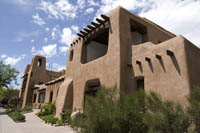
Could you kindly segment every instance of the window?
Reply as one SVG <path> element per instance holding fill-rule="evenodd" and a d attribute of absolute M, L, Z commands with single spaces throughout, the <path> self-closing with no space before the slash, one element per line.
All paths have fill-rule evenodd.
<path fill-rule="evenodd" d="M 144 91 L 144 78 L 141 78 L 136 80 L 137 87 L 138 91 L 139 89 L 143 89 Z"/>
<path fill-rule="evenodd" d="M 39 103 L 44 103 L 45 99 L 45 91 L 41 92 L 40 91 L 39 98 Z"/>
<path fill-rule="evenodd" d="M 38 59 L 37 66 L 40 67 L 41 67 L 42 63 L 42 59 Z"/>
<path fill-rule="evenodd" d="M 96 93 L 100 87 L 101 85 L 99 79 L 94 79 L 96 80 L 91 80 L 86 83 L 87 86 L 86 87 L 85 94 L 88 95 L 95 96 L 96 94 Z"/>
<path fill-rule="evenodd" d="M 73 59 L 73 53 L 74 55 L 73 50 L 71 50 L 70 55 L 70 61 L 74 60 Z"/>
<path fill-rule="evenodd" d="M 145 26 L 134 20 L 130 20 L 131 27 L 130 25 L 131 31 L 131 35 L 133 43 L 133 45 L 136 45 L 147 42 L 147 30 L 146 26 Z"/>
<path fill-rule="evenodd" d="M 53 98 L 53 91 L 51 91 L 50 94 L 49 102 L 52 102 Z"/>
<path fill-rule="evenodd" d="M 34 103 L 36 103 L 36 99 L 37 95 L 35 94 L 34 93 L 33 102 Z"/>
<path fill-rule="evenodd" d="M 107 53 L 109 37 L 109 28 L 101 28 L 103 29 L 99 29 L 99 31 L 95 33 L 89 38 L 88 39 L 83 45 L 82 50 L 82 54 L 81 61 L 82 63 L 86 63 L 94 60 L 99 58 L 103 56 Z"/>

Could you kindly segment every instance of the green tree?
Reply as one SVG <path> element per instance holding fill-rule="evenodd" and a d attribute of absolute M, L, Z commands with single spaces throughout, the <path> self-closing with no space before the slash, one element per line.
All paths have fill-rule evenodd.
<path fill-rule="evenodd" d="M 200 88 L 196 87 L 198 88 L 194 88 L 191 90 L 190 97 L 188 99 L 190 106 L 188 108 L 188 112 L 190 115 L 192 119 L 193 123 L 195 126 L 195 131 L 198 133 L 200 133 Z"/>
<path fill-rule="evenodd" d="M 165 133 L 183 133 L 183 132 L 187 133 L 190 125 L 190 121 L 189 116 L 185 113 L 180 105 L 177 105 L 172 102 L 168 101 L 162 101 L 160 97 L 154 93 L 147 94 L 143 91 L 138 91 L 133 94 L 125 95 L 118 98 L 116 96 L 117 88 L 109 88 L 107 89 L 102 87 L 97 93 L 96 96 L 86 96 L 86 100 L 84 110 L 84 115 L 80 117 L 76 117 L 71 123 L 73 128 L 77 129 L 79 127 L 83 133 L 100 133 L 104 132 L 109 133 Z"/>
<path fill-rule="evenodd" d="M 16 85 L 17 83 L 17 77 L 19 73 L 16 69 L 10 67 L 12 66 L 4 64 L 2 63 L 4 62 L 0 61 L 0 88 L 9 88 L 9 86 L 13 80 L 14 81 Z"/>
<path fill-rule="evenodd" d="M 4 88 L 0 88 L 0 100 L 3 96 Z"/>

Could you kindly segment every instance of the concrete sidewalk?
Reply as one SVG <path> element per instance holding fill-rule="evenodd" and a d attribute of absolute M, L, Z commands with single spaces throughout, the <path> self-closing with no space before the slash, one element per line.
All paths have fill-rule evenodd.
<path fill-rule="evenodd" d="M 12 119 L 8 117 L 4 110 L 5 109 L 0 108 L 0 133 L 74 133 L 74 132 L 70 127 L 66 126 L 62 126 L 56 127 L 48 125 L 43 122 L 34 115 L 35 112 L 25 114 L 26 118 L 26 122 L 20 123 L 15 123 Z"/>

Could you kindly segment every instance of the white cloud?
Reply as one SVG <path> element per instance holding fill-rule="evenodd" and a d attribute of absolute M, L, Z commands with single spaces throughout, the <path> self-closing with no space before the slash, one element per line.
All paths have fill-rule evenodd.
<path fill-rule="evenodd" d="M 37 14 L 39 13 L 34 14 L 36 15 L 32 15 L 33 21 L 34 23 L 40 25 L 40 26 L 46 24 L 44 20 Z"/>
<path fill-rule="evenodd" d="M 49 27 L 46 27 L 45 30 L 47 32 L 50 30 Z"/>
<path fill-rule="evenodd" d="M 69 48 L 69 46 L 72 41 L 76 36 L 72 31 L 70 28 L 64 28 L 61 35 L 61 39 L 60 42 L 67 45 Z"/>
<path fill-rule="evenodd" d="M 164 0 L 166 1 L 160 0 L 109 0 L 102 0 L 101 3 L 102 3 L 96 14 L 96 18 L 97 17 L 101 14 L 105 14 L 107 13 L 118 6 L 121 6 L 129 10 L 138 12 L 139 15 L 148 19 L 152 21 L 166 29 L 178 35 L 180 34 L 184 36 L 194 43 L 195 44 L 200 47 L 200 36 L 199 38 L 200 30 L 200 19 L 199 15 L 200 9 L 200 1 L 198 0 Z"/>
<path fill-rule="evenodd" d="M 66 66 L 60 65 L 56 63 L 53 63 L 53 69 L 57 71 L 62 71 L 60 70 L 66 69 Z"/>
<path fill-rule="evenodd" d="M 36 40 L 34 40 L 32 38 L 31 43 L 32 43 Z"/>
<path fill-rule="evenodd" d="M 185 36 L 185 37 L 189 39 L 198 46 L 200 47 L 200 36 L 199 38 L 200 32 L 200 19 L 199 15 L 200 9 L 200 1 L 192 0 L 187 0 L 181 1 L 183 0 L 165 0 L 165 3 L 161 0 L 151 0 L 151 4 L 148 10 L 144 10 L 138 15 L 140 15 L 147 18 L 152 21 L 160 25 L 164 28 L 178 35 L 181 34 Z"/>
<path fill-rule="evenodd" d="M 1 54 L 1 58 L 6 58 L 8 56 L 4 54 L 2 56 Z"/>
<path fill-rule="evenodd" d="M 48 58 L 52 57 L 52 56 L 56 55 L 57 51 L 57 44 L 48 44 L 50 45 L 43 46 L 41 50 L 36 50 L 34 46 L 33 46 L 31 51 L 33 55 L 40 54 Z"/>
<path fill-rule="evenodd" d="M 64 20 L 64 18 L 75 18 L 77 14 L 77 11 L 78 7 L 68 2 L 70 1 L 66 0 L 58 0 L 55 2 L 54 3 L 47 1 L 42 0 L 40 4 L 39 9 L 43 10 L 44 12 L 48 14 L 50 18 L 60 19 Z"/>
<path fill-rule="evenodd" d="M 48 42 L 48 38 L 46 36 L 44 39 L 44 42 Z"/>
<path fill-rule="evenodd" d="M 55 26 L 52 30 L 51 37 L 52 35 L 52 39 L 56 39 L 57 36 L 60 35 L 60 31 L 58 27 L 59 26 Z"/>
<path fill-rule="evenodd" d="M 71 28 L 74 32 L 78 33 L 79 31 L 79 27 L 75 25 L 72 25 Z"/>
<path fill-rule="evenodd" d="M 85 6 L 85 0 L 77 0 L 77 3 L 80 9 L 83 9 Z"/>
<path fill-rule="evenodd" d="M 59 49 L 62 54 L 63 52 L 65 56 L 66 53 L 69 49 L 70 48 L 66 46 L 62 46 L 60 47 L 59 48 Z"/>
<path fill-rule="evenodd" d="M 101 0 L 102 5 L 100 7 L 96 14 L 96 18 L 97 17 L 101 14 L 105 14 L 112 10 L 113 9 L 119 6 L 121 6 L 129 10 L 134 10 L 142 8 L 140 7 L 144 8 L 148 8 L 148 3 L 149 5 L 148 1 L 153 1 L 151 0 L 139 0 L 141 1 L 135 0 Z"/>
<path fill-rule="evenodd" d="M 94 2 L 94 0 L 88 0 L 89 7 L 90 6 L 99 6 L 99 3 L 98 2 Z"/>
<path fill-rule="evenodd" d="M 89 8 L 85 11 L 88 13 L 90 13 L 94 12 L 94 9 L 93 8 Z"/>
<path fill-rule="evenodd" d="M 15 65 L 20 61 L 25 58 L 26 55 L 24 54 L 20 55 L 22 56 L 16 57 L 10 57 L 6 55 L 2 55 L 1 58 L 5 59 L 3 60 L 7 66 L 9 63 L 11 65 Z"/>

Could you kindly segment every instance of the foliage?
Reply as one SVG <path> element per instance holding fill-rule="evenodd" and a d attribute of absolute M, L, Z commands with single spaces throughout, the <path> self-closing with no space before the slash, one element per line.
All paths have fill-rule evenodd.
<path fill-rule="evenodd" d="M 183 109 L 180 104 L 174 104 L 173 102 L 169 101 L 165 101 L 163 102 L 160 97 L 155 94 L 156 93 L 151 92 L 146 98 L 146 108 L 149 110 L 145 113 L 144 118 L 144 123 L 149 126 L 148 127 L 149 133 L 153 133 L 157 132 L 162 133 L 185 133 L 189 132 L 188 130 L 191 124 L 190 118 L 189 117 Z"/>
<path fill-rule="evenodd" d="M 14 112 L 12 112 L 8 113 L 8 116 L 12 118 L 14 121 L 18 121 L 23 122 L 25 121 L 25 116 L 21 114 L 19 113 L 21 112 L 16 111 Z"/>
<path fill-rule="evenodd" d="M 3 96 L 3 93 L 5 89 L 0 87 L 0 100 Z"/>
<path fill-rule="evenodd" d="M 72 111 L 69 109 L 65 110 L 64 109 L 63 113 L 60 114 L 63 122 L 65 123 L 69 123 L 71 119 L 71 116 L 70 118 Z"/>
<path fill-rule="evenodd" d="M 63 120 L 57 120 L 56 125 L 59 126 L 63 126 L 64 124 Z"/>
<path fill-rule="evenodd" d="M 19 90 L 15 89 L 6 89 L 3 94 L 3 98 L 9 99 L 9 100 L 13 98 L 18 98 L 19 92 Z"/>
<path fill-rule="evenodd" d="M 51 114 L 49 115 L 45 115 L 43 118 L 43 120 L 47 123 L 56 124 L 58 120 L 58 118 L 54 117 L 55 116 Z"/>
<path fill-rule="evenodd" d="M 15 84 L 17 84 L 17 77 L 19 73 L 16 69 L 10 67 L 12 66 L 4 64 L 2 63 L 4 62 L 0 61 L 0 88 L 9 88 L 9 86 L 13 80 L 14 82 L 15 80 Z"/>
<path fill-rule="evenodd" d="M 55 103 L 49 103 L 49 104 L 42 106 L 40 112 L 39 111 L 38 116 L 42 116 L 49 115 L 53 114 L 55 110 Z"/>
<path fill-rule="evenodd" d="M 195 126 L 195 131 L 200 132 L 200 88 L 196 87 L 198 88 L 193 88 L 191 92 L 190 97 L 189 96 L 188 100 L 190 104 L 190 105 L 188 109 L 188 113 L 189 113 Z"/>
<path fill-rule="evenodd" d="M 116 88 L 105 89 L 103 86 L 97 93 L 95 97 L 93 96 L 86 96 L 86 101 L 84 109 L 84 116 L 77 117 L 72 120 L 71 124 L 74 129 L 80 128 L 80 132 L 95 133 L 100 133 L 104 132 L 111 133 L 133 132 L 148 133 L 180 133 L 187 132 L 188 128 L 190 125 L 190 121 L 188 116 L 183 110 L 180 105 L 177 105 L 169 101 L 163 102 L 159 96 L 154 93 L 150 93 L 149 95 L 145 94 L 144 91 L 138 91 L 133 94 L 122 96 L 119 98 L 117 98 Z"/>
<path fill-rule="evenodd" d="M 21 110 L 24 112 L 32 112 L 32 106 L 26 106 Z"/>

